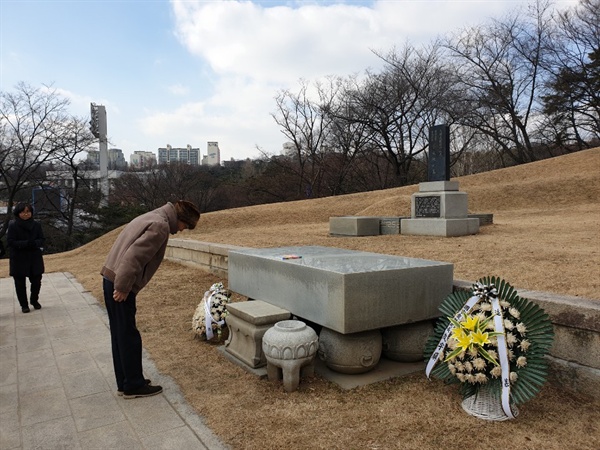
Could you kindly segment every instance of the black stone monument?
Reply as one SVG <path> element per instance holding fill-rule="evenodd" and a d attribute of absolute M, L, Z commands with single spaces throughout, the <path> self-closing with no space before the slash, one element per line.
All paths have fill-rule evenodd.
<path fill-rule="evenodd" d="M 429 133 L 429 150 L 428 173 L 428 181 L 450 181 L 450 137 L 448 125 L 437 125 L 430 128 Z"/>
<path fill-rule="evenodd" d="M 419 192 L 412 194 L 411 199 L 411 218 L 401 220 L 401 235 L 461 236 L 479 233 L 479 219 L 468 217 L 468 210 L 467 193 L 458 191 L 458 180 L 450 181 L 450 148 L 449 127 L 445 125 L 439 125 L 429 128 L 429 143 L 428 182 L 419 183 Z"/>

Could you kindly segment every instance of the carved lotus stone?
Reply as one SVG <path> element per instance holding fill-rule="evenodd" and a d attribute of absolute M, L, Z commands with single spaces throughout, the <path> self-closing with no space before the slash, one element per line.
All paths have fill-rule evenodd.
<path fill-rule="evenodd" d="M 269 381 L 275 381 L 282 378 L 285 390 L 289 392 L 296 390 L 301 376 L 312 376 L 314 372 L 314 358 L 318 349 L 318 337 L 315 331 L 299 320 L 284 320 L 277 323 L 265 333 L 262 339 L 262 348 L 267 360 L 267 373 Z"/>

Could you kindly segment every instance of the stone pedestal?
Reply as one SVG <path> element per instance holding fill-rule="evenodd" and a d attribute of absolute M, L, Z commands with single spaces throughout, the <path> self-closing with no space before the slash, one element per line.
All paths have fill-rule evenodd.
<path fill-rule="evenodd" d="M 419 362 L 424 360 L 424 349 L 429 337 L 434 331 L 434 325 L 432 321 L 423 321 L 415 323 L 386 328 L 381 330 L 382 335 L 383 347 L 382 355 L 391 360 L 401 362 Z"/>
<path fill-rule="evenodd" d="M 380 359 L 382 352 L 382 338 L 380 330 L 374 330 L 348 334 L 342 334 L 326 328 L 322 328 L 319 338 L 319 358 L 324 361 L 328 368 L 334 371 L 347 374 L 356 374 L 368 372 L 376 366 Z"/>
<path fill-rule="evenodd" d="M 225 320 L 229 330 L 229 337 L 225 344 L 225 351 L 232 355 L 253 369 L 265 366 L 267 362 L 262 349 L 262 339 L 265 333 L 276 323 L 290 318 L 290 312 L 278 307 L 259 300 L 245 302 L 231 303 L 227 305 L 228 315 Z"/>
<path fill-rule="evenodd" d="M 458 181 L 433 181 L 419 184 L 419 192 L 412 195 L 411 200 L 411 219 L 404 219 L 402 222 L 401 235 L 427 235 L 451 237 L 477 234 L 479 230 L 479 219 L 468 217 L 468 202 L 466 192 L 458 192 Z"/>

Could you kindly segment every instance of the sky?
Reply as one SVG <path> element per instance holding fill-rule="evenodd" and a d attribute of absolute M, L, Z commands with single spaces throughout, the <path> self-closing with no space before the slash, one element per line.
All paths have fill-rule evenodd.
<path fill-rule="evenodd" d="M 109 148 L 122 148 L 127 161 L 135 150 L 156 152 L 168 144 L 175 148 L 190 145 L 206 155 L 208 141 L 218 141 L 222 160 L 241 160 L 280 153 L 286 140 L 272 116 L 276 109 L 275 96 L 282 90 L 298 91 L 300 80 L 316 81 L 326 76 L 348 76 L 382 68 L 382 62 L 374 52 L 384 54 L 407 43 L 417 46 L 426 45 L 437 37 L 504 16 L 532 2 L 517 0 L 431 0 L 323 1 L 147 0 L 0 0 L 0 90 L 12 92 L 20 81 L 35 87 L 50 85 L 70 101 L 69 112 L 73 115 L 89 118 L 91 102 L 106 106 Z M 576 1 L 560 0 L 559 7 L 573 6 Z"/>

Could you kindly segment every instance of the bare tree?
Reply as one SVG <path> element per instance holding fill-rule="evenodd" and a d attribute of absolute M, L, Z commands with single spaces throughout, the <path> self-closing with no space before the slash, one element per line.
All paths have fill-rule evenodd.
<path fill-rule="evenodd" d="M 272 115 L 284 135 L 293 145 L 295 165 L 288 165 L 288 170 L 294 170 L 294 177 L 298 180 L 297 191 L 297 197 L 319 195 L 321 177 L 323 168 L 322 157 L 329 117 L 324 113 L 325 105 L 331 102 L 336 92 L 330 89 L 324 89 L 320 83 L 315 83 L 311 99 L 311 86 L 306 80 L 301 80 L 298 94 L 287 90 L 280 91 L 276 97 L 277 112 Z"/>
<path fill-rule="evenodd" d="M 62 200 L 67 203 L 56 211 L 56 217 L 60 217 L 64 225 L 64 233 L 66 237 L 64 245 L 64 251 L 73 247 L 72 239 L 77 218 L 77 210 L 83 211 L 89 209 L 85 204 L 91 200 L 96 205 L 100 200 L 101 192 L 92 186 L 86 176 L 85 165 L 80 160 L 83 153 L 88 151 L 97 140 L 90 131 L 87 118 L 72 117 L 64 124 L 60 134 L 56 135 L 54 144 L 55 148 L 53 159 L 57 164 L 59 168 L 67 172 L 72 182 L 67 189 L 63 189 Z M 42 185 L 46 183 L 44 178 Z"/>
<path fill-rule="evenodd" d="M 203 212 L 210 210 L 212 204 L 215 200 L 219 186 L 218 179 L 206 167 L 193 166 L 183 163 L 160 164 L 144 171 L 130 171 L 114 181 L 111 197 L 111 202 L 123 205 L 134 205 L 141 206 L 148 211 L 159 207 L 170 201 L 184 199 L 195 202 Z"/>
<path fill-rule="evenodd" d="M 41 88 L 35 88 L 20 82 L 14 92 L 0 92 L 0 195 L 6 199 L 8 211 L 10 211 L 17 200 L 28 198 L 22 195 L 22 191 L 31 188 L 35 179 L 40 180 L 42 167 L 54 158 L 63 138 L 69 131 L 65 125 L 68 121 L 67 108 L 69 100 L 60 97 L 56 90 L 48 86 Z M 1 231 L 0 237 L 4 236 L 9 218 L 8 213 Z"/>
<path fill-rule="evenodd" d="M 164 184 L 165 173 L 162 169 L 162 166 L 155 165 L 143 171 L 129 171 L 113 181 L 111 192 L 111 202 L 126 205 L 138 204 L 149 211 L 163 205 L 165 199 L 162 191 Z"/>
<path fill-rule="evenodd" d="M 460 31 L 445 43 L 463 88 L 464 117 L 460 121 L 465 125 L 477 130 L 497 146 L 498 151 L 509 156 L 513 162 L 524 163 L 536 160 L 532 138 L 540 113 L 540 91 L 543 79 L 543 50 L 547 45 L 551 29 L 551 20 L 549 2 L 542 0 L 533 4 L 526 14 L 519 10 L 501 20 L 494 20 L 489 23 Z"/>
<path fill-rule="evenodd" d="M 435 44 L 427 48 L 418 49 L 408 43 L 398 52 L 395 48 L 386 55 L 378 55 L 385 61 L 386 65 L 381 73 L 369 73 L 364 86 L 356 91 L 352 103 L 360 106 L 361 114 L 356 119 L 367 126 L 371 133 L 371 145 L 379 150 L 393 166 L 400 185 L 411 183 L 411 164 L 428 149 L 428 137 L 429 129 L 438 122 L 447 123 L 452 119 L 447 107 L 453 103 L 448 98 L 452 94 L 453 78 L 440 59 L 439 47 Z"/>
<path fill-rule="evenodd" d="M 554 40 L 547 50 L 550 56 L 549 70 L 551 74 L 547 84 L 548 91 L 544 98 L 544 111 L 548 116 L 546 124 L 550 134 L 548 138 L 561 147 L 566 148 L 574 142 L 578 149 L 588 147 L 591 140 L 600 138 L 600 0 L 581 0 L 578 6 L 562 12 L 556 19 L 557 28 Z"/>

